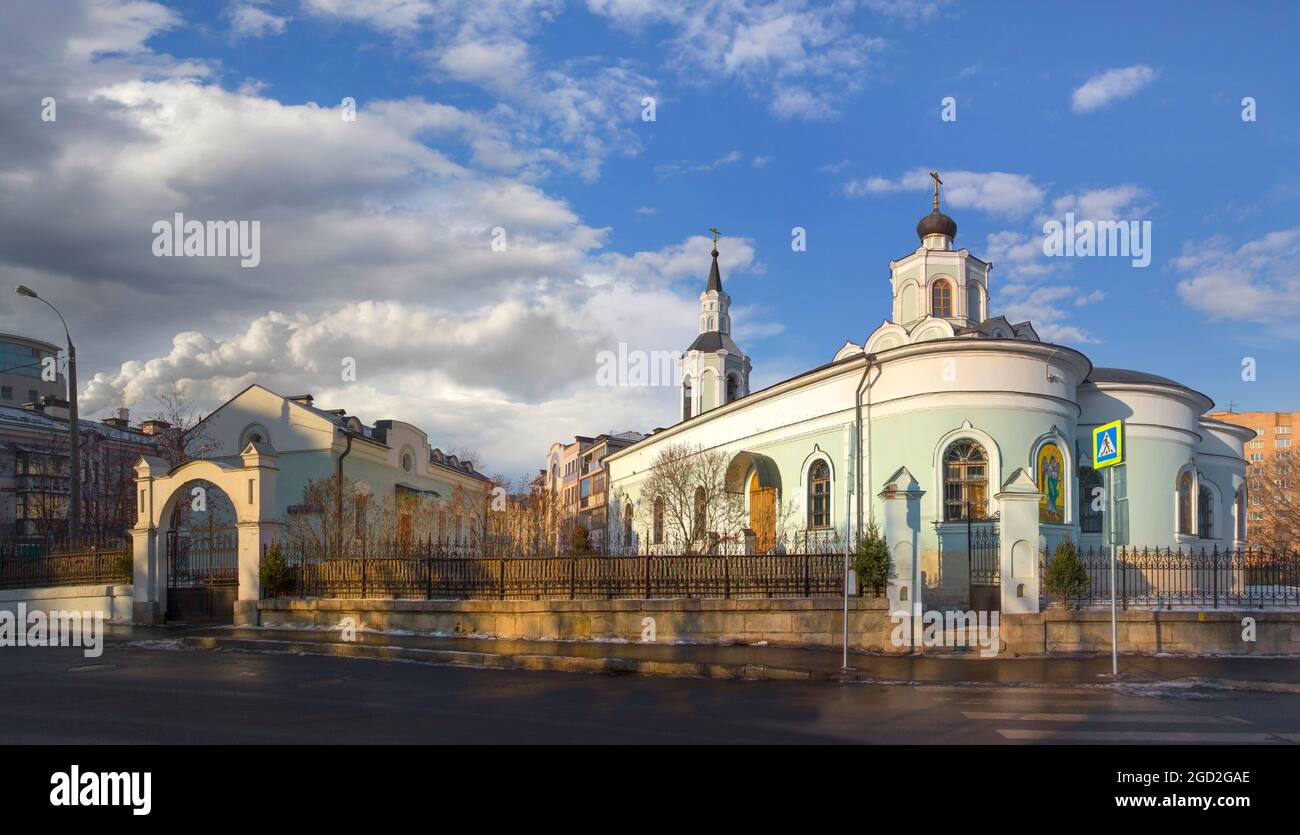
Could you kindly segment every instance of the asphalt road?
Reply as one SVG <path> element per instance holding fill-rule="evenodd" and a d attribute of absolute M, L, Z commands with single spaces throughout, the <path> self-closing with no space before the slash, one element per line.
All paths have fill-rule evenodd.
<path fill-rule="evenodd" d="M 1232 691 L 1188 691 L 1176 697 L 1156 697 L 1102 688 L 986 687 L 720 681 L 469 669 L 327 657 L 158 649 L 110 644 L 99 659 L 85 659 L 77 649 L 9 648 L 0 650 L 0 740 L 4 744 L 187 743 L 1042 743 L 1300 743 L 1300 695 Z"/>

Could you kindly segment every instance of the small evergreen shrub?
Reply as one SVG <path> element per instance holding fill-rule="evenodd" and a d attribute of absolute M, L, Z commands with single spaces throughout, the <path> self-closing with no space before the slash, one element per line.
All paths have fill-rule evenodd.
<path fill-rule="evenodd" d="M 278 543 L 273 543 L 269 548 L 261 561 L 259 569 L 259 578 L 265 594 L 274 597 L 289 589 L 292 582 L 292 572 L 282 552 Z"/>
<path fill-rule="evenodd" d="M 871 588 L 875 594 L 879 595 L 889 579 L 890 561 L 887 544 L 876 523 L 872 522 L 859 540 L 853 555 L 853 566 L 862 589 Z"/>
<path fill-rule="evenodd" d="M 1089 587 L 1090 579 L 1080 558 L 1077 546 L 1070 539 L 1065 539 L 1057 546 L 1052 559 L 1045 570 L 1043 578 L 1043 589 L 1068 609 L 1071 599 L 1079 599 Z"/>

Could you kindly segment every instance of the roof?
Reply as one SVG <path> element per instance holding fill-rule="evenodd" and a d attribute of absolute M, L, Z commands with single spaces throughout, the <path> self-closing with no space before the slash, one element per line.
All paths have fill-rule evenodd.
<path fill-rule="evenodd" d="M 1149 373 L 1126 369 L 1102 367 L 1094 367 L 1087 381 L 1097 382 L 1140 383 L 1175 386 L 1181 388 L 1187 388 L 1186 386 L 1169 378 Z"/>
<path fill-rule="evenodd" d="M 57 419 L 31 409 L 13 406 L 0 406 L 0 426 L 40 431 L 68 432 L 68 421 Z M 93 432 L 109 439 L 138 444 L 150 444 L 149 437 L 137 431 L 116 428 L 97 421 L 81 419 L 78 423 L 82 432 Z"/>
<path fill-rule="evenodd" d="M 737 355 L 743 355 L 743 353 L 729 335 L 716 331 L 709 331 L 700 334 L 688 348 L 688 352 L 694 350 L 705 352 L 711 352 L 721 350 L 726 350 Z"/>
<path fill-rule="evenodd" d="M 1189 393 L 1203 400 L 1202 410 L 1207 411 L 1213 408 L 1214 402 L 1212 398 L 1184 384 L 1163 376 L 1127 369 L 1100 367 L 1095 367 L 1084 382 L 1099 383 L 1118 383 L 1156 385 L 1176 388 Z"/>

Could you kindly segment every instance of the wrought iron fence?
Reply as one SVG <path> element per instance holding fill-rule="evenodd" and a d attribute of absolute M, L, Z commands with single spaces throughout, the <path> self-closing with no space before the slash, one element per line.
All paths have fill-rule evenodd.
<path fill-rule="evenodd" d="M 1178 550 L 1123 547 L 1116 550 L 1115 577 L 1116 602 L 1121 606 L 1160 607 L 1183 605 L 1218 607 L 1300 607 L 1300 552 L 1267 549 L 1182 551 Z M 1109 605 L 1111 597 L 1111 561 L 1109 552 L 1103 549 L 1080 551 L 1079 558 L 1090 581 L 1081 596 L 1071 598 L 1070 604 Z M 1044 552 L 1041 559 L 1044 572 L 1054 557 Z"/>
<path fill-rule="evenodd" d="M 0 559 L 0 589 L 36 588 L 62 586 L 131 583 L 133 578 L 129 552 L 123 550 L 95 549 L 78 552 L 38 556 L 20 556 Z"/>
<path fill-rule="evenodd" d="M 361 556 L 335 557 L 289 546 L 282 550 L 292 581 L 287 595 L 307 597 L 429 599 L 616 599 L 813 597 L 843 594 L 843 551 L 817 549 L 811 553 L 721 554 L 648 554 L 615 556 L 471 556 L 463 551 L 386 547 Z"/>

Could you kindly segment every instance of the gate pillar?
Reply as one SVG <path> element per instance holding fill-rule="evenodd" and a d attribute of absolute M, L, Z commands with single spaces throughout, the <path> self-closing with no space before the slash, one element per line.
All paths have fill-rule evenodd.
<path fill-rule="evenodd" d="M 1000 507 L 1000 552 L 1001 610 L 1003 614 L 1037 613 L 1040 609 L 1040 563 L 1038 551 L 1039 535 L 1039 505 L 1042 494 L 1032 476 L 1023 468 L 1018 468 L 1003 484 L 995 497 Z"/>
<path fill-rule="evenodd" d="M 154 505 L 155 501 L 154 479 L 165 475 L 169 468 L 168 463 L 160 458 L 144 455 L 134 468 L 137 506 L 137 517 L 131 531 L 133 547 L 133 622 L 140 624 L 157 624 L 163 622 L 166 602 L 165 572 L 163 547 L 158 528 L 155 523 Z"/>
<path fill-rule="evenodd" d="M 920 575 L 919 556 L 921 499 L 926 492 L 904 466 L 898 470 L 885 484 L 879 496 L 883 504 L 882 534 L 890 553 L 891 564 L 887 590 L 891 613 L 913 611 L 919 617 L 923 584 Z"/>
<path fill-rule="evenodd" d="M 246 507 L 238 516 L 239 585 L 237 601 L 255 601 L 261 599 L 260 564 L 262 555 L 269 546 L 278 539 L 279 525 L 274 521 L 278 470 L 276 454 L 268 444 L 254 442 L 247 445 L 241 455 L 243 466 L 237 471 L 242 481 L 242 491 L 238 498 L 232 496 L 232 500 L 245 503 Z"/>

